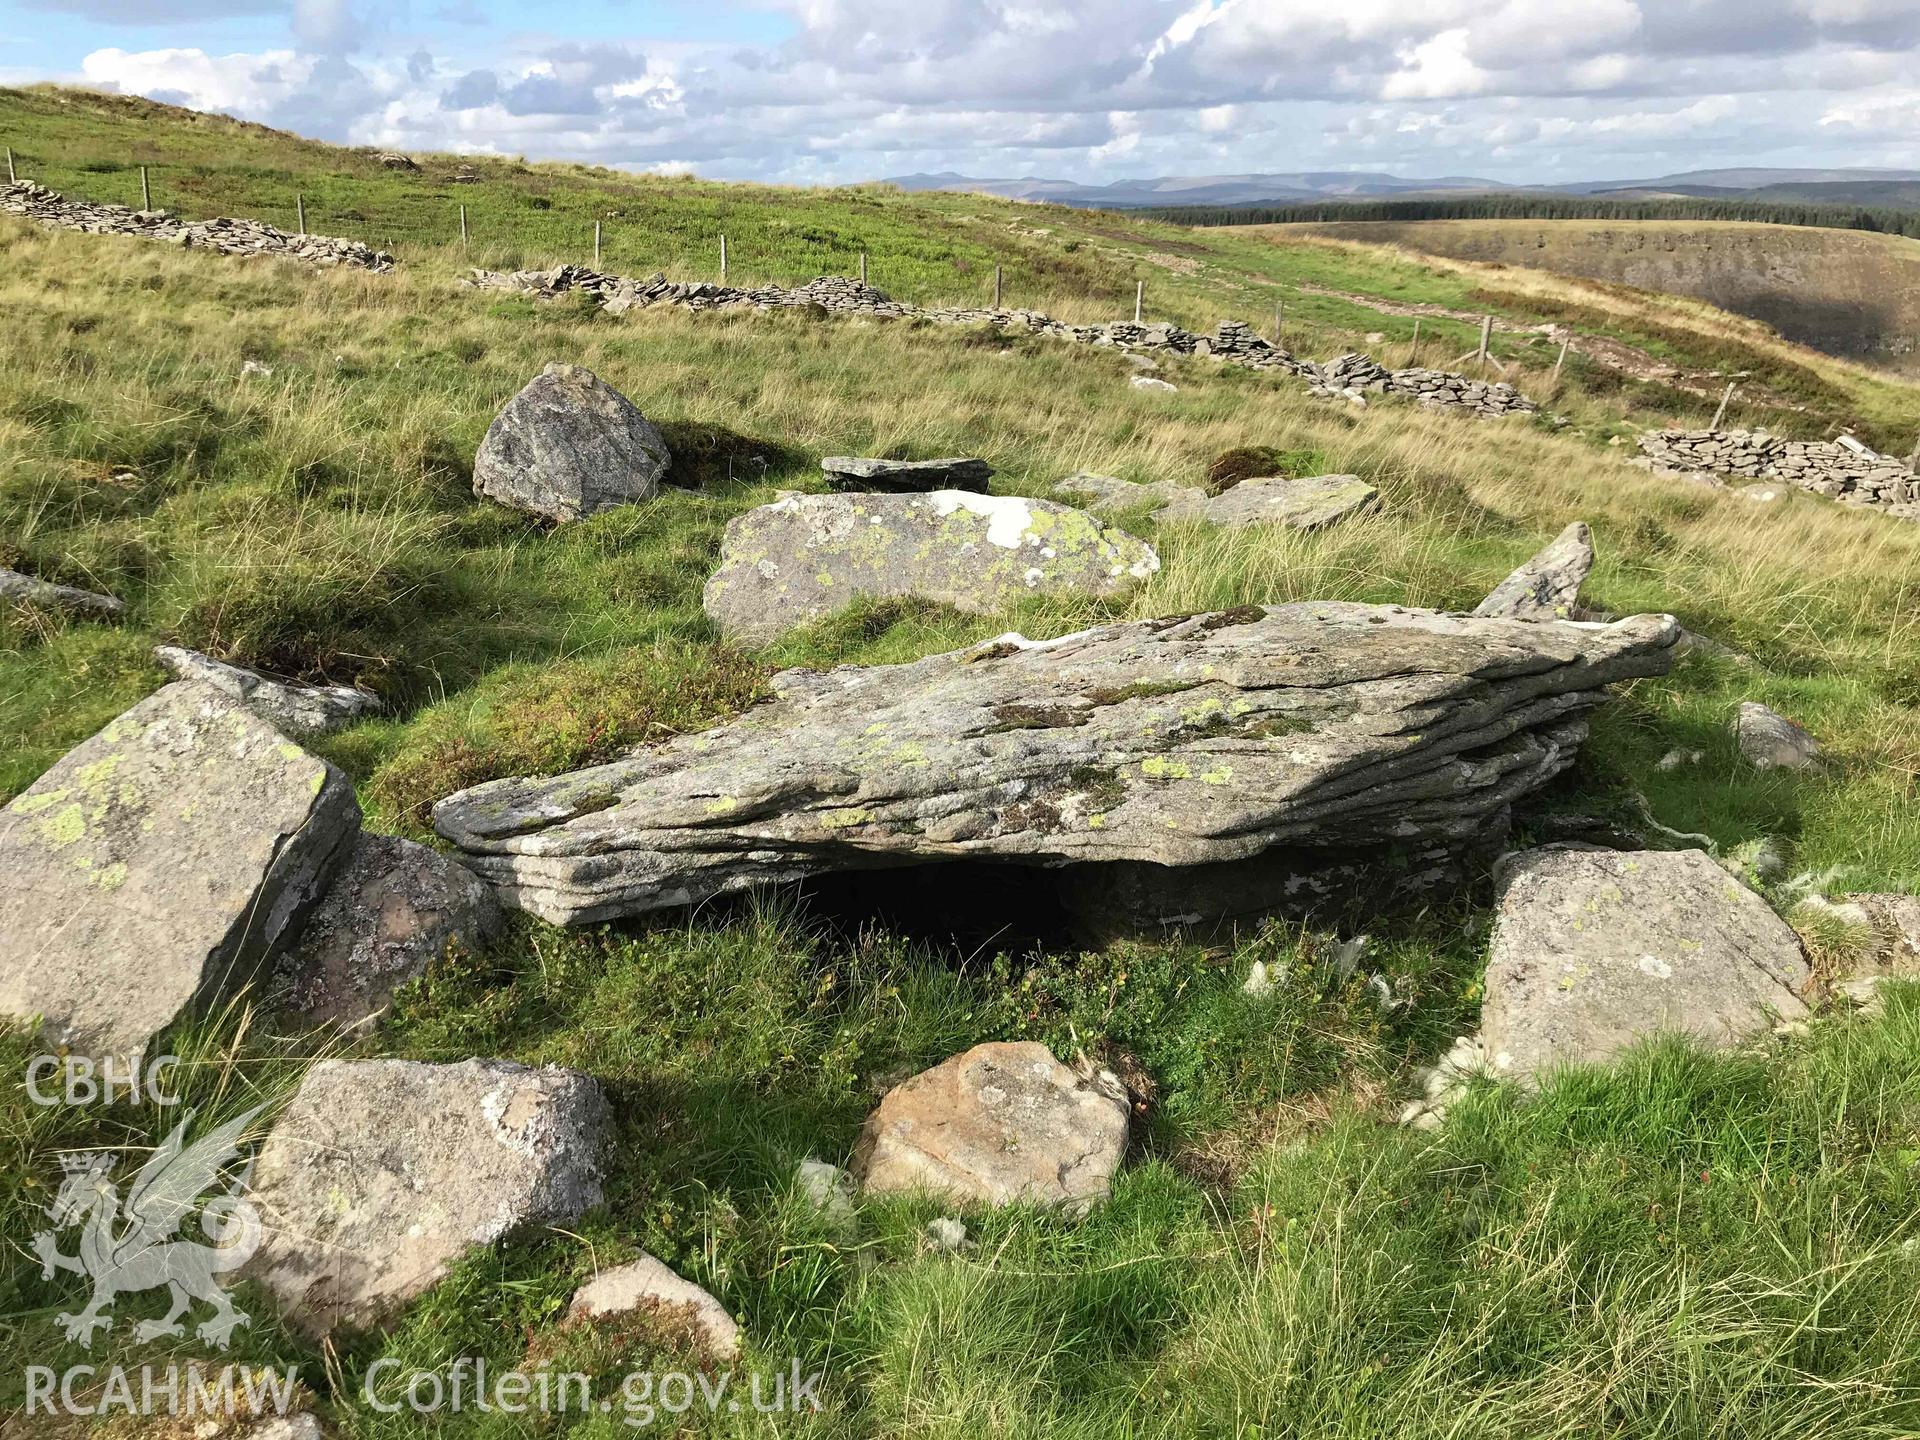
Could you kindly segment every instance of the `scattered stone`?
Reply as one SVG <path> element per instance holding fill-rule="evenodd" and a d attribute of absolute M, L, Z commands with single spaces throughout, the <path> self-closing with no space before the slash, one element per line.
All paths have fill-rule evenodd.
<path fill-rule="evenodd" d="M 1685 766 L 1694 765 L 1704 762 L 1706 755 L 1704 750 L 1696 749 L 1676 748 L 1668 751 L 1656 762 L 1656 769 L 1664 773 L 1669 773 Z"/>
<path fill-rule="evenodd" d="M 1831 912 L 1847 923 L 1861 926 L 1866 935 L 1866 944 L 1831 981 L 1832 991 L 1846 996 L 1871 1013 L 1877 1013 L 1882 1005 L 1881 986 L 1888 979 L 1912 980 L 1920 977 L 1920 898 L 1909 894 L 1847 894 L 1842 905 L 1831 907 Z"/>
<path fill-rule="evenodd" d="M 80 615 L 118 617 L 125 612 L 124 602 L 111 596 L 47 582 L 0 567 L 0 600 L 19 605 Z"/>
<path fill-rule="evenodd" d="M 819 464 L 829 483 L 840 490 L 912 493 L 951 490 L 985 493 L 994 470 L 985 460 L 967 457 L 912 461 L 837 456 L 824 458 Z"/>
<path fill-rule="evenodd" d="M 685 1328 L 699 1349 L 710 1359 L 725 1363 L 737 1359 L 742 1348 L 738 1324 L 708 1291 L 680 1276 L 655 1257 L 646 1254 L 638 1260 L 599 1273 L 576 1292 L 569 1306 L 568 1319 L 595 1319 L 603 1316 L 646 1312 Z"/>
<path fill-rule="evenodd" d="M 1741 753 L 1758 770 L 1780 769 L 1801 770 L 1817 763 L 1821 749 L 1819 743 L 1801 727 L 1761 703 L 1747 701 L 1741 703 L 1734 722 L 1734 734 Z"/>
<path fill-rule="evenodd" d="M 773 679 L 774 699 L 703 735 L 677 738 L 566 776 L 491 782 L 440 801 L 434 824 L 509 901 L 557 923 L 590 923 L 837 870 L 970 858 L 1037 864 L 1147 862 L 1142 868 L 1246 862 L 1269 848 L 1466 844 L 1570 764 L 1606 684 L 1667 671 L 1679 629 L 1668 616 L 1635 617 L 1612 625 L 1519 623 L 1341 602 L 1305 602 L 1183 618 L 1111 624 L 1039 643 L 1014 636 L 900 665 L 786 672 Z"/>
<path fill-rule="evenodd" d="M 259 1152 L 251 1192 L 266 1231 L 260 1247 L 242 1273 L 270 1292 L 292 1326 L 310 1337 L 376 1324 L 435 1284 L 462 1255 L 533 1224 L 568 1224 L 601 1201 L 600 1157 L 608 1125 L 608 1108 L 595 1080 L 555 1066 L 537 1070 L 499 1060 L 468 1059 L 454 1065 L 398 1060 L 324 1060 L 313 1065 Z"/>
<path fill-rule="evenodd" d="M 183 1015 L 228 998 L 253 979 L 268 954 L 325 886 L 349 848 L 360 818 L 350 782 L 335 768 L 301 749 L 230 699 L 196 684 L 176 683 L 142 701 L 62 759 L 0 813 L 0 1012 L 19 1018 L 43 1017 L 48 1039 L 95 1055 L 142 1050 Z"/>
<path fill-rule="evenodd" d="M 865 1124 L 852 1165 L 868 1193 L 932 1192 L 958 1200 L 997 1206 L 1024 1202 L 1081 1213 L 1105 1198 L 1126 1149 L 1129 1109 L 1124 1088 L 1109 1072 L 1083 1075 L 1058 1062 L 1045 1046 L 1034 1042 L 983 1043 L 918 1075 L 889 1092 Z"/>
<path fill-rule="evenodd" d="M 1722 867 L 1737 878 L 1756 885 L 1772 885 L 1786 877 L 1790 869 L 1789 861 L 1779 841 L 1771 837 L 1761 837 L 1747 842 L 1737 847 L 1722 860 Z"/>
<path fill-rule="evenodd" d="M 1796 934 L 1760 897 L 1734 881 L 1702 851 L 1628 852 L 1545 848 L 1519 855 L 1500 880 L 1482 1020 L 1482 1042 L 1500 1073 L 1531 1080 L 1560 1065 L 1609 1060 L 1644 1035 L 1683 1031 L 1712 1046 L 1725 1047 L 1766 1029 L 1775 1017 L 1794 1020 L 1807 1014 L 1800 994 L 1810 975 Z"/>
<path fill-rule="evenodd" d="M 489 427 L 474 461 L 473 493 L 562 523 L 653 497 L 672 462 L 663 436 L 630 401 L 583 366 L 552 364 L 508 402 Z"/>
<path fill-rule="evenodd" d="M 0 185 L 0 212 L 15 213 L 49 228 L 162 240 L 187 248 L 203 248 L 235 256 L 275 255 L 324 266 L 348 266 L 377 271 L 391 270 L 393 257 L 354 240 L 285 232 L 256 221 L 225 218 L 187 223 L 163 211 L 136 211 L 123 206 L 71 200 L 28 180 Z"/>
<path fill-rule="evenodd" d="M 392 152 L 380 152 L 375 158 L 385 169 L 407 172 L 418 172 L 421 167 L 407 155 Z"/>
<path fill-rule="evenodd" d="M 252 1422 L 237 1432 L 222 1430 L 214 1433 L 218 1440 L 327 1440 L 327 1433 L 318 1418 L 310 1411 L 300 1411 L 281 1416 L 274 1416 Z M 203 1432 L 196 1430 L 196 1438 Z"/>
<path fill-rule="evenodd" d="M 1208 523 L 1232 527 L 1259 524 L 1280 524 L 1303 530 L 1318 529 L 1377 507 L 1378 491 L 1355 475 L 1338 475 L 1306 478 L 1266 477 L 1246 480 L 1215 496 L 1202 489 L 1166 481 L 1139 483 L 1080 471 L 1058 483 L 1061 492 L 1089 496 L 1096 509 L 1126 510 L 1150 505 L 1161 521 Z"/>
<path fill-rule="evenodd" d="M 1138 374 L 1130 378 L 1130 384 L 1134 389 L 1159 393 L 1176 393 L 1179 387 L 1174 384 L 1147 374 Z"/>
<path fill-rule="evenodd" d="M 315 687 L 270 679 L 254 671 L 222 662 L 197 652 L 175 646 L 159 646 L 153 651 L 156 660 L 179 679 L 207 686 L 238 702 L 243 708 L 293 738 L 308 738 L 338 731 L 383 708 L 377 696 L 349 686 Z"/>
<path fill-rule="evenodd" d="M 848 1229 L 855 1223 L 856 1214 L 854 1207 L 855 1183 L 851 1173 L 841 1168 L 813 1157 L 802 1161 L 796 1170 L 796 1182 L 802 1197 L 836 1229 Z"/>
<path fill-rule="evenodd" d="M 345 869 L 308 919 L 296 943 L 285 951 L 279 964 L 280 983 L 290 1007 L 311 1023 L 358 1027 L 383 1015 L 396 991 L 445 954 L 450 942 L 477 949 L 499 933 L 504 916 L 490 888 L 457 862 L 426 847 L 395 837 L 361 832 Z"/>
<path fill-rule="evenodd" d="M 929 1247 L 935 1251 L 945 1253 L 957 1253 L 969 1247 L 971 1243 L 965 1224 L 957 1218 L 947 1217 L 938 1217 L 928 1222 L 925 1230 Z"/>
<path fill-rule="evenodd" d="M 1276 986 L 1276 977 L 1264 961 L 1255 960 L 1250 968 L 1249 973 L 1241 988 L 1243 993 L 1252 997 L 1261 997 L 1272 993 Z M 1280 973 L 1284 975 L 1284 967 Z"/>
<path fill-rule="evenodd" d="M 1460 1036 L 1435 1065 L 1419 1073 L 1420 1096 L 1404 1105 L 1398 1116 L 1399 1123 L 1423 1131 L 1438 1130 L 1451 1106 L 1465 1095 L 1474 1078 L 1495 1073 L 1495 1067 L 1482 1041 L 1476 1036 Z"/>
<path fill-rule="evenodd" d="M 1593 568 L 1595 558 L 1590 527 L 1584 522 L 1576 521 L 1568 525 L 1554 541 L 1513 572 L 1473 610 L 1474 615 L 1528 620 L 1576 618 L 1579 590 Z"/>
<path fill-rule="evenodd" d="M 273 373 L 272 367 L 258 361 L 250 359 L 244 362 L 240 374 L 242 379 L 255 378 L 270 378 Z"/>
<path fill-rule="evenodd" d="M 758 645 L 843 607 L 857 597 L 919 596 L 973 613 L 995 613 L 1030 595 L 1117 596 L 1158 571 L 1160 559 L 1150 545 L 1081 511 L 1049 501 L 942 490 L 924 494 L 791 494 L 732 519 L 722 542 L 720 567 L 704 587 L 703 608 L 728 634 Z"/>

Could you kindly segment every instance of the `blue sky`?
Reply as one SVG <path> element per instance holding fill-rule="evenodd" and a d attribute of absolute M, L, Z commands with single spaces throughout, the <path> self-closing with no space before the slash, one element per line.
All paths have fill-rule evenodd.
<path fill-rule="evenodd" d="M 468 0 L 0 0 L 0 81 L 66 80 L 218 110 L 339 142 L 415 150 L 487 151 L 734 178 L 835 182 L 930 170 L 1101 181 L 1133 176 L 1347 168 L 1537 181 L 1632 177 L 1735 164 L 1920 168 L 1920 0 L 1258 0 L 586 0 L 546 8 Z"/>

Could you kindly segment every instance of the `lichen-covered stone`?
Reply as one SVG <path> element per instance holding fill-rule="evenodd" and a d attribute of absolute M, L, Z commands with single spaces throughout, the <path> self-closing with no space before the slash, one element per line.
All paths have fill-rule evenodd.
<path fill-rule="evenodd" d="M 862 492 L 924 493 L 939 490 L 961 490 L 983 494 L 994 471 L 986 461 L 966 456 L 914 461 L 906 461 L 878 458 L 837 456 L 824 458 L 819 464 L 829 483 L 839 489 Z"/>
<path fill-rule="evenodd" d="M 243 707 L 294 738 L 306 738 L 334 732 L 382 708 L 378 698 L 367 692 L 347 686 L 309 686 L 271 679 L 254 671 L 222 662 L 200 653 L 179 647 L 161 646 L 154 649 L 155 658 L 178 678 L 208 685 L 241 703 Z"/>
<path fill-rule="evenodd" d="M 1733 725 L 1736 742 L 1741 754 L 1757 769 L 1805 769 L 1819 763 L 1821 745 L 1811 734 L 1794 722 L 1763 704 L 1747 700 L 1739 706 Z"/>
<path fill-rule="evenodd" d="M 1513 860 L 1501 879 L 1483 1006 L 1482 1042 L 1496 1072 L 1522 1078 L 1536 1077 L 1559 1065 L 1608 1060 L 1642 1036 L 1679 1031 L 1713 1046 L 1731 1046 L 1766 1028 L 1774 1019 L 1804 1016 L 1808 967 L 1795 933 L 1757 894 L 1739 884 L 1702 851 L 1627 852 L 1567 848 L 1529 851 Z"/>
<path fill-rule="evenodd" d="M 125 604 L 115 597 L 40 580 L 5 568 L 0 568 L 0 600 L 23 606 L 72 614 L 110 618 L 119 617 L 125 610 Z"/>
<path fill-rule="evenodd" d="M 481 945 L 498 933 L 504 916 L 489 887 L 458 862 L 422 845 L 395 837 L 362 832 L 344 869 L 306 921 L 296 943 L 286 947 L 277 970 L 288 1005 L 310 1022 L 359 1027 L 384 1012 L 398 988 L 420 975 L 456 941 L 471 947 Z"/>
<path fill-rule="evenodd" d="M 699 1350 L 709 1358 L 725 1363 L 738 1359 L 741 1347 L 739 1325 L 710 1292 L 677 1274 L 657 1258 L 650 1255 L 601 1272 L 577 1290 L 568 1308 L 569 1319 L 594 1319 L 637 1312 L 651 1314 L 667 1324 L 683 1326 Z"/>
<path fill-rule="evenodd" d="M 1179 866 L 1245 859 L 1282 844 L 1315 848 L 1469 839 L 1571 763 L 1591 709 L 1612 681 L 1665 672 L 1679 631 L 1671 618 L 1646 616 L 1607 625 L 1480 620 L 1390 607 L 1311 602 L 1111 625 L 1037 643 L 1016 636 L 902 665 L 786 673 L 774 679 L 775 699 L 714 730 L 644 749 L 622 760 L 547 779 L 494 781 L 442 800 L 434 824 L 509 901 L 559 923 L 579 923 L 697 902 L 717 894 L 837 870 L 978 857 L 1039 865 L 1132 860 Z"/>
<path fill-rule="evenodd" d="M 258 1154 L 251 1193 L 264 1227 L 264 1240 L 242 1274 L 262 1285 L 295 1328 L 311 1336 L 378 1323 L 432 1286 L 467 1252 L 535 1224 L 567 1224 L 601 1201 L 601 1157 L 608 1129 L 608 1108 L 596 1081 L 557 1066 L 535 1069 L 499 1060 L 470 1059 L 453 1065 L 394 1060 L 321 1061 L 311 1068 Z"/>
<path fill-rule="evenodd" d="M 1568 525 L 1554 541 L 1515 570 L 1471 612 L 1477 616 L 1523 619 L 1574 619 L 1581 587 L 1592 569 L 1595 558 L 1590 528 L 1585 522 L 1575 521 Z"/>
<path fill-rule="evenodd" d="M 839 609 L 857 597 L 917 596 L 976 613 L 998 612 L 1030 594 L 1076 593 L 1099 597 L 1121 593 L 1159 569 L 1153 547 L 1084 513 L 1052 502 L 945 490 L 923 495 L 858 494 L 790 495 L 737 517 L 726 528 L 720 567 L 704 588 L 704 608 L 729 634 L 758 644 Z"/>
<path fill-rule="evenodd" d="M 1081 472 L 1059 482 L 1062 492 L 1090 497 L 1096 509 L 1126 510 L 1150 506 L 1161 521 L 1204 523 L 1232 527 L 1273 523 L 1301 530 L 1315 530 L 1373 509 L 1379 501 L 1377 489 L 1354 475 L 1335 475 L 1296 479 L 1278 476 L 1247 479 L 1216 496 L 1205 490 L 1168 481 L 1138 482 Z"/>
<path fill-rule="evenodd" d="M 1082 1212 L 1106 1197 L 1126 1149 L 1130 1111 L 1124 1088 L 1110 1072 L 1076 1073 L 1037 1042 L 981 1044 L 891 1089 L 865 1123 L 853 1160 L 853 1169 L 866 1193 L 932 1193 L 956 1200 L 997 1206 L 1024 1203 Z"/>
<path fill-rule="evenodd" d="M 188 1011 L 218 1001 L 253 979 L 268 953 L 323 888 L 358 828 L 359 809 L 346 777 L 225 696 L 197 684 L 175 683 L 141 702 L 75 749 L 0 812 L 0 1012 L 19 1017 L 44 1016 L 50 1037 L 96 1054 L 141 1049 Z"/>
<path fill-rule="evenodd" d="M 665 439 L 631 401 L 582 366 L 552 364 L 508 402 L 489 427 L 474 461 L 473 493 L 557 521 L 576 520 L 654 496 L 671 463 Z"/>

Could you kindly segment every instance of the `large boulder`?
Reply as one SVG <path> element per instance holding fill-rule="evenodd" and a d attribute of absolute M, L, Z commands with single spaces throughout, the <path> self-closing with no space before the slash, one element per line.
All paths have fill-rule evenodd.
<path fill-rule="evenodd" d="M 1123 1085 L 1108 1072 L 1079 1072 L 1061 1063 L 1041 1043 L 982 1043 L 902 1083 L 887 1094 L 864 1125 L 852 1166 L 866 1193 L 934 1193 L 950 1199 L 996 1206 L 1021 1203 L 1083 1211 L 1106 1197 L 1126 1149 L 1130 1108 Z"/>
<path fill-rule="evenodd" d="M 1501 881 L 1483 1004 L 1482 1041 L 1495 1070 L 1524 1079 L 1565 1064 L 1606 1061 L 1642 1037 L 1661 1032 L 1684 1032 L 1714 1047 L 1736 1044 L 1781 1018 L 1802 1017 L 1809 970 L 1796 934 L 1758 895 L 1739 884 L 1702 851 L 1626 852 L 1567 848 L 1529 851 L 1512 860 Z"/>
<path fill-rule="evenodd" d="M 1802 770 L 1818 764 L 1821 751 L 1820 744 L 1810 733 L 1788 718 L 1759 702 L 1745 701 L 1739 706 L 1733 725 L 1736 743 L 1741 753 L 1754 768 L 1761 770 L 1781 769 Z"/>
<path fill-rule="evenodd" d="M 271 679 L 249 669 L 227 664 L 195 651 L 173 646 L 156 646 L 155 659 L 179 679 L 193 681 L 222 692 L 287 735 L 300 739 L 331 733 L 381 709 L 379 698 L 367 692 L 347 686 L 309 686 Z"/>
<path fill-rule="evenodd" d="M 906 461 L 877 458 L 836 456 L 823 458 L 820 464 L 828 483 L 839 489 L 863 492 L 876 491 L 906 493 L 957 490 L 984 493 L 994 470 L 986 461 L 968 456 L 916 461 Z"/>
<path fill-rule="evenodd" d="M 308 1021 L 355 1027 L 379 1017 L 400 987 L 421 974 L 455 942 L 474 948 L 496 936 L 505 917 L 490 888 L 461 864 L 429 848 L 397 837 L 361 832 L 347 866 L 307 920 L 296 943 L 286 948 L 278 967 L 288 1004 Z"/>
<path fill-rule="evenodd" d="M 684 1329 L 697 1348 L 712 1360 L 728 1363 L 738 1358 L 741 1347 L 739 1327 L 718 1300 L 707 1290 L 680 1276 L 658 1259 L 650 1255 L 599 1273 L 576 1292 L 569 1305 L 568 1318 L 576 1320 L 643 1313 Z"/>
<path fill-rule="evenodd" d="M 1071 593 L 1102 597 L 1120 593 L 1159 569 L 1153 547 L 1080 511 L 1053 502 L 943 490 L 924 495 L 854 494 L 792 494 L 733 519 L 726 529 L 719 568 L 705 587 L 703 608 L 731 635 L 759 644 L 844 606 L 856 597 L 919 596 L 974 613 L 999 612 L 1027 595 Z"/>
<path fill-rule="evenodd" d="M 499 1060 L 468 1059 L 453 1065 L 394 1060 L 321 1061 L 310 1069 L 263 1145 L 255 1165 L 251 1196 L 265 1229 L 262 1242 L 243 1272 L 270 1293 L 293 1327 L 311 1336 L 376 1324 L 432 1286 L 467 1252 L 533 1225 L 570 1223 L 601 1201 L 601 1162 L 609 1111 L 595 1080 L 555 1066 L 537 1070 Z"/>
<path fill-rule="evenodd" d="M 0 600 L 19 605 L 83 616 L 114 618 L 124 613 L 125 604 L 115 597 L 41 580 L 0 567 Z"/>
<path fill-rule="evenodd" d="M 1333 475 L 1297 479 L 1279 476 L 1247 479 L 1214 496 L 1206 490 L 1169 481 L 1135 482 L 1081 471 L 1060 482 L 1062 492 L 1088 497 L 1097 510 L 1153 509 L 1158 520 L 1238 527 L 1250 525 L 1281 525 L 1298 530 L 1316 530 L 1375 508 L 1380 500 L 1376 488 L 1354 475 Z"/>
<path fill-rule="evenodd" d="M 1475 608 L 1473 615 L 1531 620 L 1574 619 L 1580 589 L 1592 569 L 1595 559 L 1591 530 L 1585 522 L 1575 521 L 1568 525 L 1555 540 L 1514 571 Z"/>
<path fill-rule="evenodd" d="M 1107 625 L 1039 643 L 1015 636 L 901 665 L 786 672 L 773 680 L 774 699 L 717 728 L 564 776 L 493 781 L 439 802 L 434 824 L 509 901 L 558 923 L 582 923 L 697 902 L 718 894 L 838 870 L 971 858 L 1048 865 L 1142 861 L 1172 867 L 1244 859 L 1280 845 L 1320 848 L 1469 839 L 1569 765 L 1609 682 L 1665 672 L 1679 629 L 1669 617 L 1645 616 L 1606 625 L 1520 623 L 1334 601 Z"/>
<path fill-rule="evenodd" d="M 671 463 L 664 437 L 629 400 L 584 367 L 552 363 L 505 405 L 488 429 L 474 461 L 473 493 L 560 522 L 576 520 L 654 496 Z"/>
<path fill-rule="evenodd" d="M 0 1012 L 18 1017 L 44 1016 L 49 1038 L 98 1055 L 140 1050 L 185 1014 L 228 996 L 255 976 L 267 955 L 329 881 L 358 827 L 359 812 L 350 783 L 336 768 L 304 751 L 229 697 L 195 684 L 175 683 L 141 702 L 75 749 L 0 812 Z"/>

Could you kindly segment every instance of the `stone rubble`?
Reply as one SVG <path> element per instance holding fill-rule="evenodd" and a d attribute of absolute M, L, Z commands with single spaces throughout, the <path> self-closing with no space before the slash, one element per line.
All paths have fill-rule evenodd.
<path fill-rule="evenodd" d="M 1692 477 L 1730 475 L 1779 480 L 1850 505 L 1865 507 L 1901 519 L 1920 522 L 1920 478 L 1906 463 L 1875 451 L 1846 435 L 1830 441 L 1791 440 L 1759 430 L 1673 430 L 1650 432 L 1639 437 L 1640 467 Z"/>
<path fill-rule="evenodd" d="M 105 203 L 71 200 L 30 180 L 0 186 L 0 212 L 18 214 L 47 227 L 99 234 L 118 234 L 165 241 L 184 247 L 206 248 L 229 256 L 276 255 L 322 266 L 350 266 L 382 273 L 393 268 L 393 256 L 353 239 L 289 233 L 257 221 L 224 217 L 203 221 L 187 222 L 163 210 L 141 211 Z"/>
<path fill-rule="evenodd" d="M 192 681 L 218 691 L 292 738 L 301 739 L 332 733 L 382 709 L 380 699 L 368 692 L 345 686 L 308 686 L 272 679 L 250 669 L 228 664 L 183 647 L 156 646 L 153 657 L 180 680 Z"/>
<path fill-rule="evenodd" d="M 1308 381 L 1314 395 L 1389 393 L 1406 395 L 1425 405 L 1462 408 L 1486 418 L 1536 411 L 1537 405 L 1508 384 L 1485 382 L 1437 370 L 1388 371 L 1365 356 L 1345 355 L 1320 367 L 1268 342 L 1243 321 L 1222 321 L 1213 335 L 1198 335 L 1173 325 L 1121 321 L 1095 325 L 1071 325 L 1034 310 L 984 307 L 920 307 L 893 300 L 883 292 L 848 277 L 824 276 L 792 288 L 772 285 L 746 290 L 705 282 L 673 282 L 658 272 L 641 280 L 600 272 L 579 265 L 563 265 L 550 270 L 503 272 L 475 269 L 465 283 L 474 288 L 511 291 L 548 299 L 574 293 L 592 295 L 611 315 L 662 304 L 704 311 L 742 308 L 811 310 L 954 325 L 983 326 L 1011 335 L 1037 335 L 1134 352 L 1215 359 L 1254 370 L 1278 370 Z"/>
<path fill-rule="evenodd" d="M 61 611 L 70 614 L 115 618 L 125 612 L 125 603 L 115 597 L 41 580 L 0 567 L 0 599 L 24 607 Z"/>
<path fill-rule="evenodd" d="M 1279 476 L 1249 478 L 1216 495 L 1171 481 L 1137 482 L 1079 471 L 1058 483 L 1061 492 L 1088 497 L 1093 508 L 1122 511 L 1152 505 L 1156 521 L 1207 523 L 1231 528 L 1273 523 L 1299 530 L 1317 530 L 1374 509 L 1379 503 L 1378 491 L 1355 475 L 1335 475 L 1299 478 Z"/>

